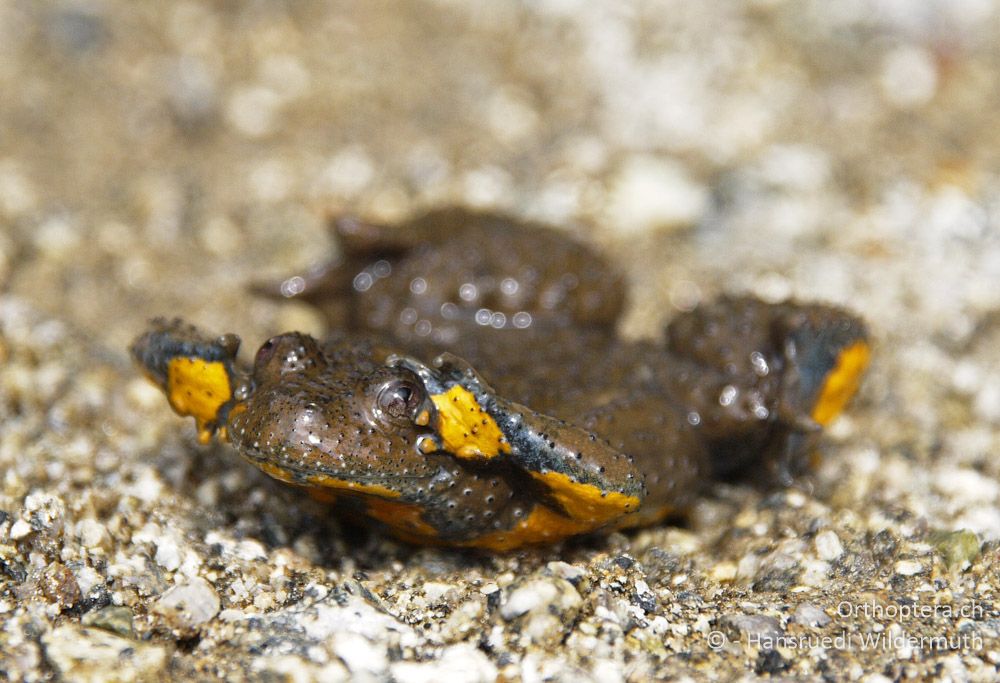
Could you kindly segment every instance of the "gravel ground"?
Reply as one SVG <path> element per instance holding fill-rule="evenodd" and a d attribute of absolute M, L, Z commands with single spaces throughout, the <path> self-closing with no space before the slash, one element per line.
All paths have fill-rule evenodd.
<path fill-rule="evenodd" d="M 689 2 L 684 0 L 491 2 L 170 2 L 9 0 L 0 4 L 0 675 L 14 680 L 132 680 L 195 679 L 429 681 L 682 679 L 995 680 L 1000 662 L 1000 458 L 1000 4 L 994 0 L 906 0 Z M 349 526 L 243 463 L 225 446 L 198 447 L 193 431 L 130 366 L 125 348 L 151 315 L 179 315 L 212 329 L 240 332 L 250 345 L 290 327 L 321 334 L 324 324 L 310 309 L 248 297 L 246 283 L 306 266 L 334 248 L 323 227 L 326 214 L 346 210 L 385 220 L 453 201 L 555 222 L 609 254 L 630 273 L 633 297 L 622 334 L 653 336 L 673 311 L 725 290 L 838 301 L 865 315 L 877 339 L 874 366 L 852 411 L 830 427 L 815 475 L 789 491 L 719 485 L 679 524 L 501 556 L 418 549 Z"/>

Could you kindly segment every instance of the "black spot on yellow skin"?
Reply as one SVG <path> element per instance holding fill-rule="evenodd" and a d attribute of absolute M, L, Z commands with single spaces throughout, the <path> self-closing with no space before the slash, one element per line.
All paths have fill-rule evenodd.
<path fill-rule="evenodd" d="M 498 425 L 478 404 L 475 397 L 467 390 L 456 384 L 443 394 L 432 394 L 431 398 L 437 409 L 436 413 L 435 430 L 441 441 L 441 447 L 461 458 L 491 458 L 500 454 L 510 452 L 510 447 Z"/>
<path fill-rule="evenodd" d="M 867 330 L 858 319 L 830 306 L 790 303 L 771 305 L 749 298 L 724 298 L 679 316 L 667 327 L 666 344 L 620 341 L 612 331 L 623 301 L 621 279 L 590 251 L 556 233 L 512 224 L 501 217 L 450 210 L 419 218 L 402 231 L 357 222 L 339 224 L 346 256 L 319 278 L 306 281 L 303 297 L 330 302 L 331 328 L 360 330 L 322 343 L 296 332 L 274 337 L 259 349 L 251 372 L 237 367 L 235 337 L 212 339 L 181 323 L 160 321 L 132 347 L 137 362 L 164 391 L 176 412 L 195 417 L 202 440 L 216 432 L 229 440 L 246 459 L 274 477 L 296 485 L 411 542 L 503 551 L 589 532 L 654 523 L 687 507 L 712 476 L 758 475 L 781 482 L 808 463 L 819 428 L 834 419 L 855 392 L 870 354 Z M 455 354 L 436 367 L 388 361 L 396 357 L 433 358 L 444 350 Z M 379 391 L 394 382 L 407 388 L 380 401 Z"/>

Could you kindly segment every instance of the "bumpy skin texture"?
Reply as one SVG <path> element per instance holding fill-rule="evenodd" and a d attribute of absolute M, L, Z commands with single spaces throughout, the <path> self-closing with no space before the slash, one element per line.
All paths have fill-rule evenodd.
<path fill-rule="evenodd" d="M 177 412 L 195 416 L 203 434 L 218 426 L 245 458 L 271 475 L 310 490 L 352 514 L 361 515 L 409 541 L 503 550 L 587 532 L 650 523 L 685 508 L 712 477 L 751 476 L 784 483 L 802 468 L 820 430 L 849 399 L 868 360 L 867 330 L 858 319 L 834 307 L 791 303 L 772 305 L 750 298 L 725 298 L 676 317 L 667 327 L 665 342 L 623 342 L 613 332 L 624 301 L 622 278 L 596 254 L 550 229 L 448 208 L 393 228 L 340 219 L 335 225 L 342 255 L 320 271 L 284 280 L 280 293 L 323 304 L 336 328 L 352 330 L 322 342 L 294 332 L 270 339 L 258 352 L 251 371 L 234 364 L 236 343 L 231 335 L 214 342 L 177 322 L 158 321 L 132 348 L 137 361 L 164 390 Z M 201 369 L 207 396 L 197 392 Z"/>
<path fill-rule="evenodd" d="M 624 279 L 592 251 L 555 231 L 537 224 L 517 223 L 504 216 L 448 208 L 431 212 L 400 226 L 380 226 L 342 217 L 333 224 L 341 250 L 339 258 L 313 272 L 286 279 L 278 289 L 286 296 L 296 296 L 324 308 L 337 329 L 367 329 L 386 333 L 403 342 L 429 342 L 443 349 L 457 343 L 462 335 L 484 329 L 519 330 L 535 326 L 591 326 L 608 329 L 617 321 L 624 304 Z"/>

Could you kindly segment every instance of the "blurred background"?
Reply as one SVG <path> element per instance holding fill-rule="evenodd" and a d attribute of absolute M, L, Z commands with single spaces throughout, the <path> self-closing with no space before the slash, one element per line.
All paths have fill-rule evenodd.
<path fill-rule="evenodd" d="M 490 2 L 432 0 L 403 2 L 286 1 L 137 3 L 126 0 L 7 1 L 0 10 L 0 285 L 121 350 L 150 315 L 181 314 L 217 329 L 237 329 L 249 337 L 291 325 L 319 331 L 322 324 L 307 311 L 246 297 L 245 282 L 302 268 L 332 253 L 324 216 L 345 210 L 388 221 L 446 202 L 501 209 L 564 226 L 609 251 L 630 272 L 636 294 L 625 332 L 652 334 L 671 310 L 723 289 L 832 299 L 860 308 L 891 334 L 929 329 L 960 339 L 1000 300 L 998 225 L 1000 206 L 1000 10 L 994 0 L 899 0 L 688 2 L 682 0 Z"/>

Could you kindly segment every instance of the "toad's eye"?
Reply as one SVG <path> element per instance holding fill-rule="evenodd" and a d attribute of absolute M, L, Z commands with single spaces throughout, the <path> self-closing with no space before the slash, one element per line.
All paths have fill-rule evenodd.
<path fill-rule="evenodd" d="M 418 384 L 410 380 L 401 380 L 397 379 L 388 382 L 379 389 L 376 400 L 376 406 L 380 414 L 393 421 L 414 420 L 425 399 L 423 390 Z"/>

